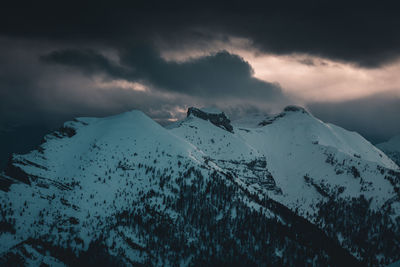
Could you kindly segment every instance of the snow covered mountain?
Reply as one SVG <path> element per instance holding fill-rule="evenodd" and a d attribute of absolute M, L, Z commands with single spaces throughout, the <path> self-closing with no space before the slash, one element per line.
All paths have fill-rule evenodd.
<path fill-rule="evenodd" d="M 391 138 L 391 139 L 386 142 L 381 143 L 376 145 L 377 147 L 383 151 L 396 163 L 400 166 L 400 135 L 398 135 Z"/>
<path fill-rule="evenodd" d="M 13 155 L 5 171 L 0 177 L 0 264 L 41 265 L 161 265 L 259 265 L 282 266 L 305 265 L 328 266 L 385 265 L 400 259 L 400 172 L 399 167 L 382 152 L 358 134 L 318 120 L 302 108 L 289 106 L 280 114 L 262 117 L 258 116 L 231 122 L 224 113 L 214 109 L 190 108 L 186 119 L 164 128 L 137 110 L 106 118 L 79 118 L 66 124 L 58 131 L 45 137 L 44 142 L 35 150 L 25 155 Z"/>

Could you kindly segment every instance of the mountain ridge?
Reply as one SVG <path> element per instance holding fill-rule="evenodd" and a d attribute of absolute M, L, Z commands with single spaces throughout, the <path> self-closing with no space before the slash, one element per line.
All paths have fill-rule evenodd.
<path fill-rule="evenodd" d="M 252 127 L 236 125 L 222 112 L 192 109 L 187 118 L 165 129 L 138 110 L 106 118 L 80 118 L 65 123 L 60 130 L 45 137 L 39 148 L 25 155 L 13 155 L 6 170 L 0 177 L 2 214 L 0 225 L 0 260 L 6 263 L 17 261 L 24 265 L 51 262 L 55 265 L 82 263 L 94 255 L 124 265 L 147 264 L 155 265 L 196 264 L 246 263 L 280 265 L 307 263 L 314 265 L 323 265 L 335 263 L 382 265 L 397 260 L 400 206 L 399 196 L 400 180 L 399 167 L 382 152 L 360 136 L 333 125 L 323 123 L 302 108 L 290 106 L 264 125 L 258 124 Z M 379 242 L 385 232 L 390 232 L 392 236 Z M 245 236 L 252 237 L 248 244 L 241 239 Z M 48 246 L 48 253 L 40 247 Z M 293 255 L 281 252 L 291 250 Z"/>

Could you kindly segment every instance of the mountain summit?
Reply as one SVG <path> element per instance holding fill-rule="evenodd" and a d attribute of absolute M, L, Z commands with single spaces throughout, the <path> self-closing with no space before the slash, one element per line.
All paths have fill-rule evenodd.
<path fill-rule="evenodd" d="M 223 112 L 216 109 L 205 108 L 201 109 L 190 107 L 187 113 L 187 117 L 193 116 L 201 119 L 210 121 L 210 122 L 216 126 L 226 130 L 230 132 L 233 132 L 233 128 L 228 118 Z"/>
<path fill-rule="evenodd" d="M 46 136 L 43 143 L 35 150 L 25 155 L 13 155 L 5 171 L 0 176 L 0 265 L 153 265 L 157 266 L 176 265 L 229 265 L 296 266 L 300 265 L 333 266 L 384 265 L 399 260 L 400 238 L 400 171 L 398 166 L 381 151 L 358 134 L 319 120 L 302 108 L 290 106 L 277 115 L 247 118 L 258 123 L 231 122 L 223 112 L 209 109 L 189 108 L 187 118 L 165 129 L 138 110 L 104 118 L 79 118 L 64 124 L 60 130 Z"/>

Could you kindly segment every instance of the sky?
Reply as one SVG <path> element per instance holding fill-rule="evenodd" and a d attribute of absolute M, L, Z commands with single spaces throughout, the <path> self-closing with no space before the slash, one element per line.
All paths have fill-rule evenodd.
<path fill-rule="evenodd" d="M 400 133 L 400 19 L 397 6 L 389 2 L 325 1 L 97 1 L 7 1 L 0 10 L 0 148 L 0 163 L 12 151 L 21 152 L 38 143 L 42 135 L 62 125 L 63 121 L 82 116 L 106 116 L 138 108 L 163 125 L 185 117 L 187 108 L 191 106 L 208 106 L 221 108 L 233 119 L 252 113 L 276 113 L 289 103 L 303 106 L 320 119 L 360 133 L 373 143 L 380 142 Z"/>

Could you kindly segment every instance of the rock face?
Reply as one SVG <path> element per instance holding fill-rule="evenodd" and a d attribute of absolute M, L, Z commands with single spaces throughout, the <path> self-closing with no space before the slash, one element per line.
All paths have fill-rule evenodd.
<path fill-rule="evenodd" d="M 213 124 L 217 126 L 230 132 L 233 132 L 233 128 L 227 116 L 222 112 L 215 111 L 209 112 L 206 110 L 199 109 L 194 107 L 190 107 L 187 112 L 187 116 L 188 118 L 191 114 L 192 115 L 201 119 L 210 121 Z"/>
<path fill-rule="evenodd" d="M 61 130 L 46 136 L 39 148 L 25 155 L 13 155 L 5 172 L 0 175 L 0 266 L 38 266 L 43 265 L 98 266 L 178 266 L 234 266 L 376 266 L 389 264 L 399 259 L 400 221 L 400 174 L 398 166 L 383 153 L 357 134 L 333 125 L 324 123 L 298 108 L 288 108 L 264 125 L 257 123 L 252 126 L 233 126 L 221 111 L 192 109 L 188 110 L 188 117 L 171 128 L 163 128 L 138 110 L 106 118 L 81 118 L 65 123 Z"/>
<path fill-rule="evenodd" d="M 308 113 L 303 107 L 292 105 L 285 107 L 283 111 L 286 112 L 300 112 L 305 114 L 309 114 Z"/>

